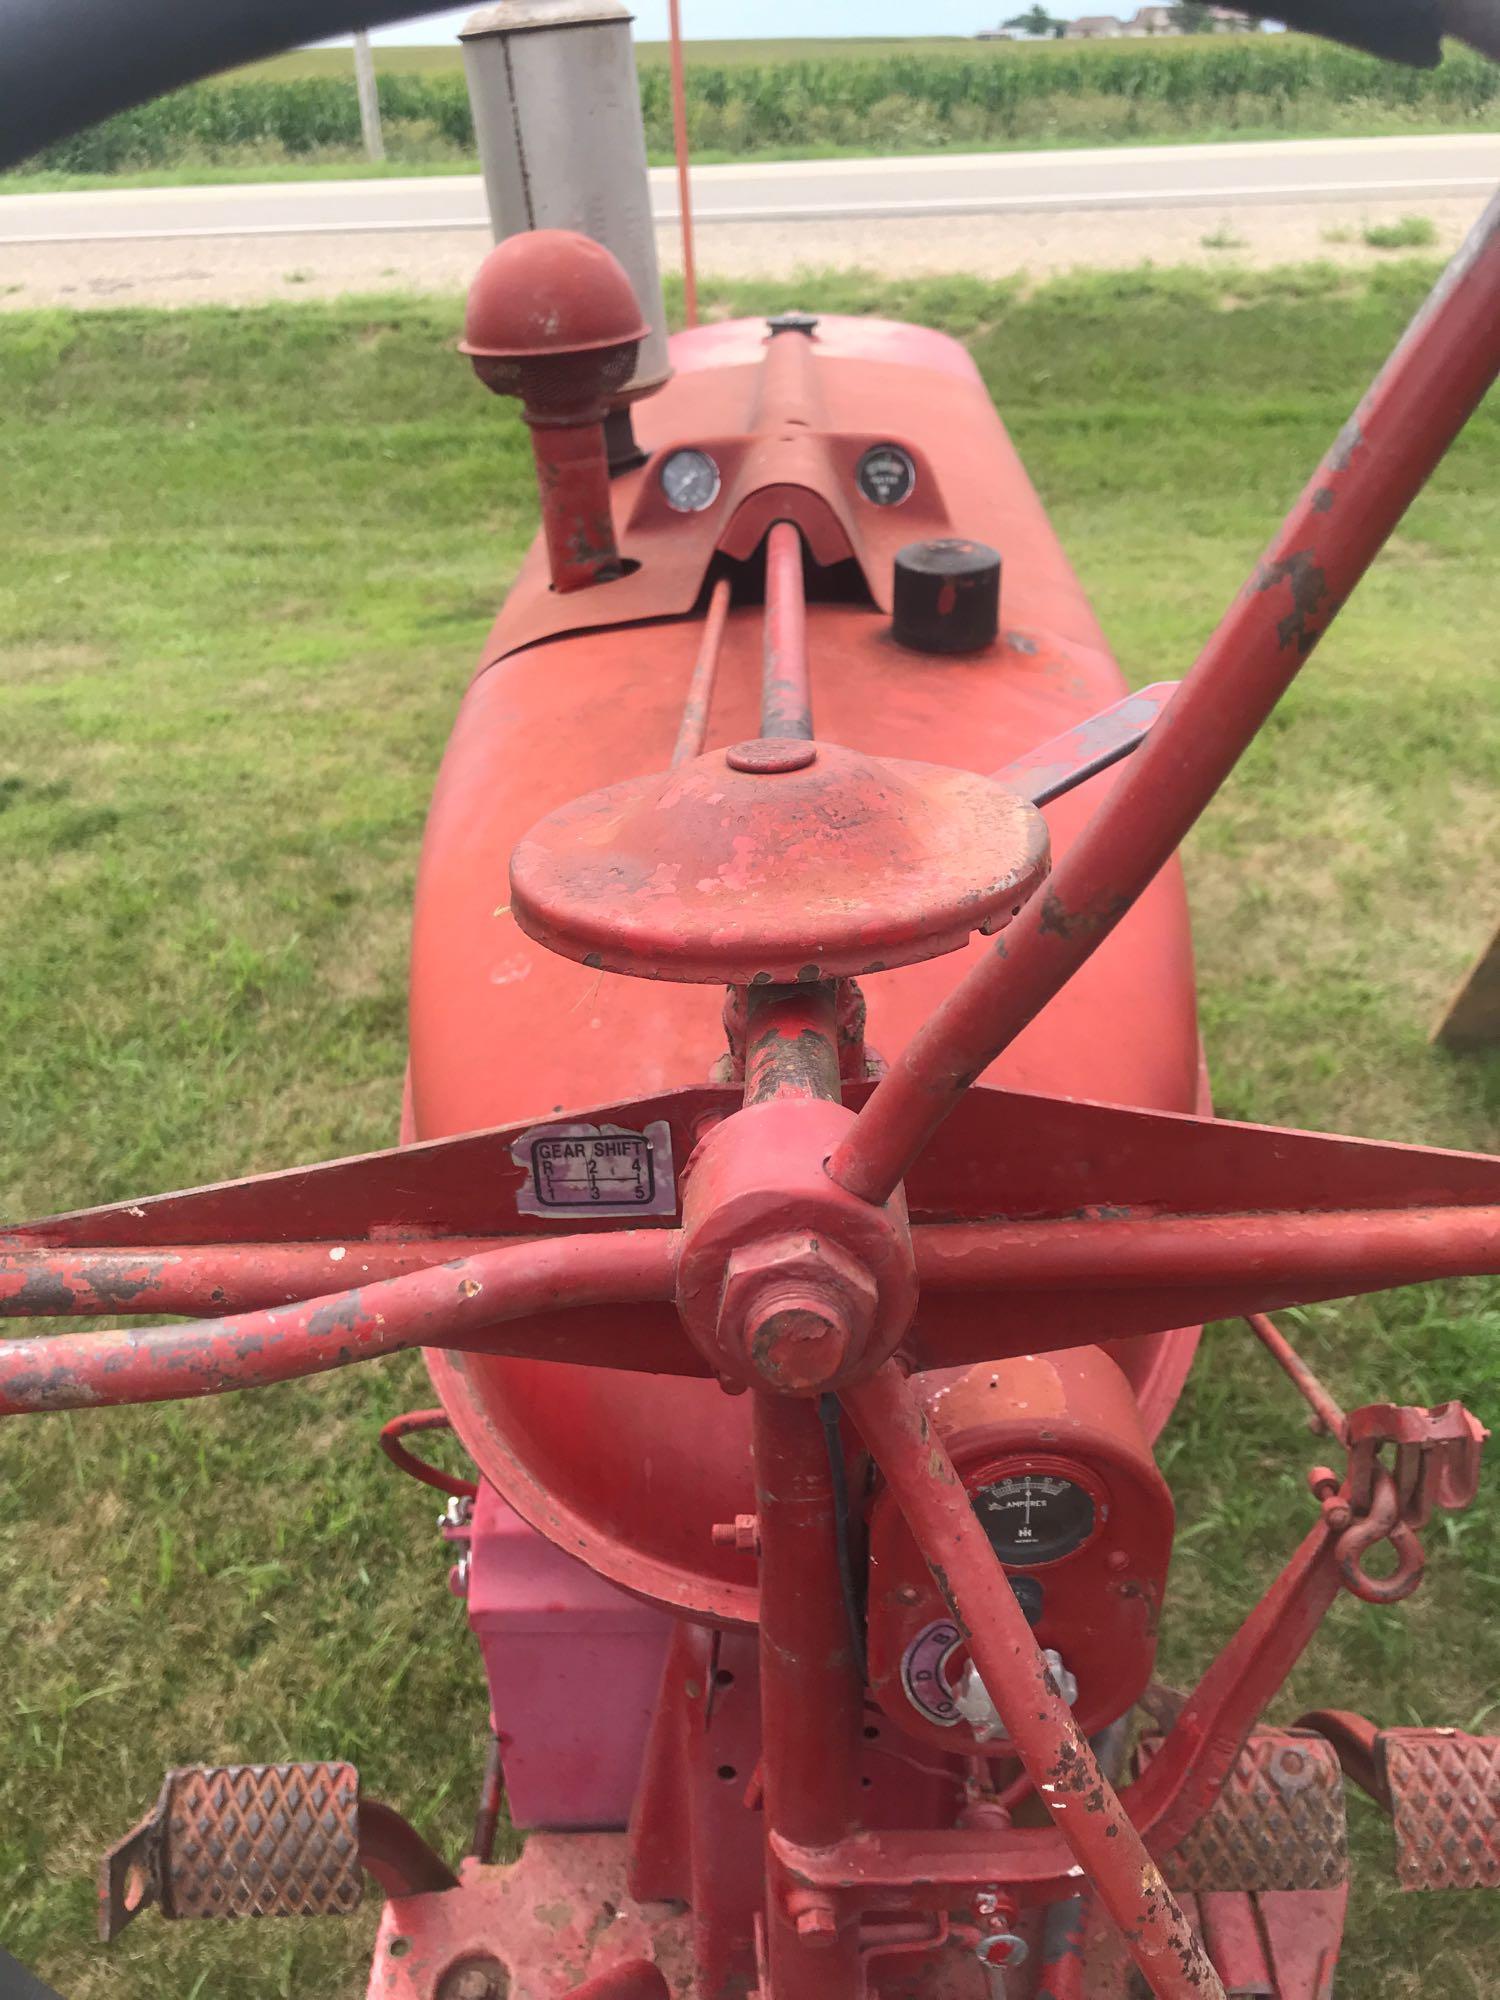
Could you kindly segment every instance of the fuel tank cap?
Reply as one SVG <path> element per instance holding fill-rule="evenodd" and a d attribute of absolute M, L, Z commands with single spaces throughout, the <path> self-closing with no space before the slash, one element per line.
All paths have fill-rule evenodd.
<path fill-rule="evenodd" d="M 987 777 L 963 769 L 871 756 L 831 743 L 775 740 L 720 748 L 672 769 L 598 790 L 544 817 L 517 845 L 511 860 L 511 911 L 522 930 L 547 948 L 588 965 L 633 976 L 691 983 L 743 985 L 800 983 L 872 973 L 957 951 L 976 930 L 1002 929 L 1046 876 L 1050 860 L 1047 826 L 1037 809 Z"/>

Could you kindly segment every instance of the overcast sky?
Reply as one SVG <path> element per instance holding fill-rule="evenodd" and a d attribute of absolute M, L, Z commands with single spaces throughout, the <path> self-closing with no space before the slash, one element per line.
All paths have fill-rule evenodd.
<path fill-rule="evenodd" d="M 863 0 L 855 7 L 846 0 L 682 0 L 685 36 L 690 39 L 802 36 L 949 34 L 968 35 L 1024 8 L 1027 0 L 932 0 L 915 10 L 911 0 Z M 435 13 L 373 32 L 375 42 L 435 43 L 450 40 L 473 7 L 463 7 Z M 667 0 L 634 0 L 635 34 L 641 40 L 664 40 L 667 35 Z M 1072 3 L 1050 7 L 1055 14 L 1069 17 L 1090 8 Z M 1134 11 L 1130 0 L 1120 0 L 1117 12 Z"/>

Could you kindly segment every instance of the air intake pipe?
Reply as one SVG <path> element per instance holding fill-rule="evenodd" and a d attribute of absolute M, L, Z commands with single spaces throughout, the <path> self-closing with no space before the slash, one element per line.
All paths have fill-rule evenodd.
<path fill-rule="evenodd" d="M 469 357 L 480 382 L 497 394 L 519 397 L 531 433 L 553 589 L 567 593 L 623 574 L 615 539 L 603 425 L 612 402 L 631 377 L 648 331 L 624 269 L 606 248 L 576 231 L 535 230 L 506 239 L 488 253 L 469 291 L 461 352 Z"/>
<path fill-rule="evenodd" d="M 523 231 L 550 229 L 580 231 L 611 251 L 627 275 L 648 325 L 629 378 L 611 396 L 615 412 L 660 386 L 669 374 L 664 310 L 629 12 L 618 0 L 508 0 L 473 14 L 459 32 L 493 231 L 498 243 Z M 611 461 L 618 464 L 625 453 L 612 437 Z M 628 421 L 611 427 L 628 437 Z"/>

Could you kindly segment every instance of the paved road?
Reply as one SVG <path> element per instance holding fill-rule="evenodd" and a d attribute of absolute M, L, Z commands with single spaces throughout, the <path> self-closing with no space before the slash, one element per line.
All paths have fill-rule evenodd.
<path fill-rule="evenodd" d="M 1272 203 L 1412 200 L 1480 194 L 1500 183 L 1500 135 L 1444 135 L 1397 139 L 1313 141 L 704 166 L 694 171 L 695 209 L 704 223 L 732 224 L 1151 209 Z M 487 227 L 481 186 L 476 176 L 110 191 L 0 197 L 0 245 L 402 233 Z M 676 219 L 675 183 L 669 170 L 653 170 L 651 192 L 658 222 Z"/>

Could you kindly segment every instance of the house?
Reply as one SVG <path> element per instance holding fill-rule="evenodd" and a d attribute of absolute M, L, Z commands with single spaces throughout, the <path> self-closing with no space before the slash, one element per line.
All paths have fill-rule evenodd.
<path fill-rule="evenodd" d="M 1219 5 L 1213 5 L 1208 8 L 1211 32 L 1252 32 L 1258 28 L 1258 20 L 1235 10 Z"/>
<path fill-rule="evenodd" d="M 1149 36 L 1176 35 L 1181 32 L 1173 16 L 1173 8 L 1168 5 L 1147 5 L 1139 8 L 1127 26 L 1127 32 L 1133 35 Z"/>
<path fill-rule="evenodd" d="M 1080 16 L 1068 22 L 1064 32 L 1064 39 L 1094 39 L 1115 38 L 1123 36 L 1127 31 L 1124 23 L 1115 16 Z"/>

